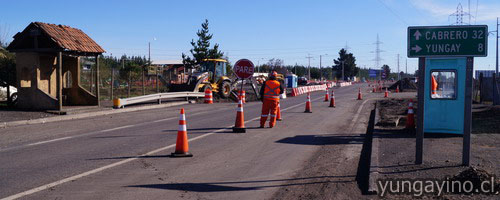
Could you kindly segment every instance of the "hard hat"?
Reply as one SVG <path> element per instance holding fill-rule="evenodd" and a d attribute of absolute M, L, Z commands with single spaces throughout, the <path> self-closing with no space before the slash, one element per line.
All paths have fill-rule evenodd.
<path fill-rule="evenodd" d="M 277 76 L 277 72 L 276 71 L 272 71 L 270 76 L 276 77 Z"/>

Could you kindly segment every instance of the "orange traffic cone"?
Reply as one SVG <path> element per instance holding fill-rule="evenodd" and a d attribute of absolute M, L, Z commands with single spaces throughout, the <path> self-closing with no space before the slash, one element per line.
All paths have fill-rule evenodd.
<path fill-rule="evenodd" d="M 244 119 L 243 104 L 242 100 L 240 97 L 238 104 L 238 106 L 236 118 L 235 125 L 233 128 L 233 132 L 236 133 L 245 133 L 246 131 L 246 129 L 244 123 Z"/>
<path fill-rule="evenodd" d="M 311 106 L 310 93 L 307 93 L 307 98 L 305 110 L 304 112 L 307 113 L 312 113 L 311 108 Z"/>
<path fill-rule="evenodd" d="M 277 112 L 276 120 L 278 121 L 282 121 L 281 114 L 280 103 L 278 103 Z"/>
<path fill-rule="evenodd" d="M 397 93 L 399 93 L 399 85 L 397 85 L 396 92 Z"/>
<path fill-rule="evenodd" d="M 357 100 L 362 100 L 362 96 L 360 88 L 359 88 L 358 92 L 358 96 Z"/>
<path fill-rule="evenodd" d="M 243 105 L 245 102 L 246 104 L 246 94 L 245 90 L 241 90 L 240 92 L 239 90 L 239 96 L 241 97 Z"/>
<path fill-rule="evenodd" d="M 187 126 L 184 109 L 183 107 L 180 112 L 179 127 L 178 131 L 176 144 L 176 148 L 175 152 L 170 155 L 173 157 L 192 157 L 193 155 L 187 152 L 189 151 L 187 133 Z"/>
<path fill-rule="evenodd" d="M 411 98 L 410 100 L 407 116 L 406 128 L 409 129 L 414 129 L 415 127 L 414 113 L 413 108 L 413 103 Z"/>
<path fill-rule="evenodd" d="M 384 94 L 384 98 L 387 98 L 388 96 L 388 92 L 387 87 Z"/>
<path fill-rule="evenodd" d="M 332 92 L 330 102 L 330 106 L 328 107 L 336 107 L 335 103 L 335 99 L 334 92 L 332 89 Z"/>
<path fill-rule="evenodd" d="M 209 104 L 213 104 L 213 101 L 212 92 L 210 88 L 207 88 L 205 91 L 205 98 L 204 103 Z"/>
<path fill-rule="evenodd" d="M 327 87 L 326 90 L 325 97 L 324 101 L 327 102 L 329 101 L 329 92 Z"/>

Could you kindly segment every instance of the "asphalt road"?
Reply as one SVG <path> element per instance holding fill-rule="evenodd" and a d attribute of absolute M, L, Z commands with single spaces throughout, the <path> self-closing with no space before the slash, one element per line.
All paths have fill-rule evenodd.
<path fill-rule="evenodd" d="M 323 102 L 324 91 L 312 93 L 312 113 L 303 113 L 306 95 L 285 99 L 281 104 L 283 119 L 275 128 L 258 129 L 261 102 L 248 102 L 244 107 L 247 132 L 242 134 L 232 133 L 230 127 L 234 125 L 237 103 L 203 104 L 193 104 L 185 105 L 190 151 L 195 156 L 191 158 L 172 158 L 168 156 L 174 149 L 178 125 L 179 106 L 156 110 L 139 111 L 92 118 L 0 129 L 0 198 L 15 197 L 26 199 L 225 199 L 263 199 L 268 198 L 300 169 L 307 160 L 319 147 L 318 138 L 325 134 L 349 132 L 360 117 L 367 117 L 365 113 L 359 113 L 363 101 L 356 100 L 358 86 L 362 87 L 366 97 L 372 95 L 365 92 L 370 90 L 364 84 L 335 89 L 337 108 L 328 108 L 329 102 Z"/>

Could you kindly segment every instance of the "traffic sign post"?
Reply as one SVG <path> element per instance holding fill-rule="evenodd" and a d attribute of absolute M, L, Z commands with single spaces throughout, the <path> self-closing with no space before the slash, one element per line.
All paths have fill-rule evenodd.
<path fill-rule="evenodd" d="M 408 43 L 407 47 L 408 57 L 439 57 L 448 56 L 471 57 L 487 57 L 487 45 L 488 29 L 486 25 L 471 25 L 469 26 L 422 26 L 408 27 Z"/>
<path fill-rule="evenodd" d="M 452 102 L 461 102 L 464 107 L 463 114 L 463 142 L 462 165 L 470 166 L 471 139 L 470 141 L 471 131 L 472 78 L 473 64 L 474 57 L 487 57 L 487 45 L 488 27 L 485 25 L 475 25 L 473 26 L 428 26 L 408 27 L 408 32 L 407 55 L 411 58 L 419 58 L 418 77 L 418 99 L 416 145 L 415 164 L 423 164 L 424 130 L 433 132 L 437 129 L 431 130 L 433 124 L 429 124 L 425 125 L 425 116 L 428 110 L 435 106 L 437 101 L 442 101 L 448 105 Z M 431 78 L 426 76 L 432 76 L 432 70 L 439 71 L 446 71 L 446 69 L 456 74 L 465 84 L 461 86 L 460 82 L 456 87 L 461 89 L 456 91 L 459 95 L 454 98 L 441 98 L 430 97 L 429 81 Z M 444 66 L 444 62 L 464 60 L 466 57 L 466 63 L 453 65 Z M 428 116 L 430 121 L 433 116 Z"/>
<path fill-rule="evenodd" d="M 233 68 L 233 70 L 238 78 L 243 79 L 241 80 L 251 77 L 254 73 L 254 65 L 250 60 L 246 59 L 239 59 L 235 64 Z"/>
<path fill-rule="evenodd" d="M 241 92 L 243 89 L 244 79 L 252 77 L 254 73 L 254 65 L 250 60 L 246 59 L 239 59 L 235 64 L 233 68 L 233 72 L 235 73 L 238 78 L 242 80 L 241 87 Z"/>

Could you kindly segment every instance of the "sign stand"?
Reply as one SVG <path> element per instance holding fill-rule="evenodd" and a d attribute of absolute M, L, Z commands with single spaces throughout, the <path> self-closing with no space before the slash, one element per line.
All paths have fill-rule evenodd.
<path fill-rule="evenodd" d="M 464 92 L 464 109 L 463 142 L 462 165 L 466 166 L 470 166 L 471 148 L 472 100 L 472 83 L 473 65 L 474 57 L 487 57 L 487 41 L 488 27 L 485 25 L 475 25 L 471 26 L 424 26 L 408 27 L 408 38 L 407 49 L 408 57 L 419 57 L 418 72 L 418 100 L 416 141 L 415 164 L 423 164 L 424 136 L 424 117 L 426 69 L 426 58 L 431 57 L 466 57 L 465 85 Z"/>
<path fill-rule="evenodd" d="M 424 135 L 424 131 L 423 127 L 424 123 L 424 97 L 425 75 L 425 57 L 419 57 L 418 68 L 418 101 L 417 118 L 417 122 L 416 145 L 416 153 L 415 164 L 422 164 L 423 162 L 423 155 Z"/>
<path fill-rule="evenodd" d="M 471 134 L 472 112 L 472 82 L 473 66 L 473 62 L 474 58 L 472 57 L 467 57 L 466 70 L 465 94 L 464 127 L 463 144 L 462 165 L 467 166 L 471 165 L 470 164 L 471 147 Z"/>

